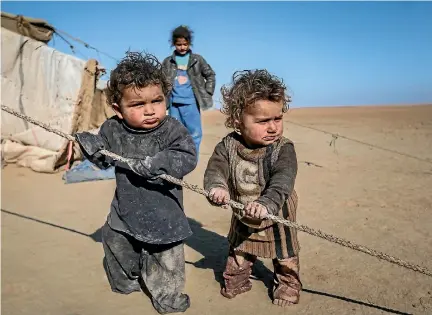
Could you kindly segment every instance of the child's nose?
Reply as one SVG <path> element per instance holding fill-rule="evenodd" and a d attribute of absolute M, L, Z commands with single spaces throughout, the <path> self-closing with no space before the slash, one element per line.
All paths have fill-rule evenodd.
<path fill-rule="evenodd" d="M 144 111 L 143 112 L 145 116 L 153 115 L 154 113 L 154 109 L 152 105 L 149 105 L 144 107 Z"/>
<path fill-rule="evenodd" d="M 268 125 L 268 132 L 276 132 L 277 128 L 276 123 L 274 121 L 270 121 Z"/>

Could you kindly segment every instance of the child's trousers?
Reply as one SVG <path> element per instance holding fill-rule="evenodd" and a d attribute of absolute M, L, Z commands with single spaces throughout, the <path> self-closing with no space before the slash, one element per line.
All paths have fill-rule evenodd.
<path fill-rule="evenodd" d="M 298 303 L 300 294 L 302 287 L 299 276 L 299 260 L 297 256 L 284 259 L 273 259 L 274 273 L 273 304 L 284 306 Z M 224 280 L 224 285 L 221 290 L 221 294 L 227 298 L 233 298 L 237 295 L 251 290 L 252 284 L 249 278 L 252 273 L 252 267 L 257 258 L 256 256 L 249 254 L 243 255 L 245 259 L 240 265 L 236 259 L 236 254 L 231 248 L 227 261 L 226 267 L 223 274 Z"/>
<path fill-rule="evenodd" d="M 125 234 L 115 231 L 106 223 L 102 229 L 102 241 L 105 254 L 103 263 L 109 282 L 113 291 L 118 293 L 127 294 L 141 290 L 140 279 L 142 279 L 145 286 L 149 292 L 154 308 L 161 314 L 179 312 L 183 312 L 190 307 L 190 303 L 188 295 L 182 293 L 185 282 L 185 269 L 184 246 L 182 242 L 168 245 L 154 245 L 141 242 Z"/>
<path fill-rule="evenodd" d="M 185 104 L 172 103 L 169 109 L 169 115 L 181 122 L 187 129 L 191 135 L 196 146 L 197 156 L 199 155 L 200 144 L 202 139 L 202 130 L 201 115 L 197 104 L 183 105 Z"/>

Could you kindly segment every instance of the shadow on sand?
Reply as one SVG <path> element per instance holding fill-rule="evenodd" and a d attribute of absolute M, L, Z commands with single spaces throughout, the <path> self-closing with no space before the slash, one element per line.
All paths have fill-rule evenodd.
<path fill-rule="evenodd" d="M 196 262 L 185 261 L 197 268 L 204 269 L 213 269 L 215 280 L 222 284 L 222 275 L 228 251 L 228 243 L 226 237 L 220 235 L 212 231 L 205 229 L 201 223 L 191 218 L 187 218 L 194 234 L 190 238 L 185 241 L 185 244 L 201 254 L 203 258 Z M 102 242 L 101 227 L 91 234 L 84 233 L 77 230 L 52 223 L 17 213 L 1 209 L 1 213 L 14 216 L 74 233 L 79 235 L 88 237 L 96 242 Z M 376 305 L 356 300 L 346 297 L 318 291 L 306 288 L 303 288 L 303 292 L 311 294 L 318 295 L 379 310 L 393 314 L 410 314 Z M 259 259 L 254 266 L 253 276 L 262 281 L 271 293 L 273 283 L 273 272 L 268 269 Z"/>

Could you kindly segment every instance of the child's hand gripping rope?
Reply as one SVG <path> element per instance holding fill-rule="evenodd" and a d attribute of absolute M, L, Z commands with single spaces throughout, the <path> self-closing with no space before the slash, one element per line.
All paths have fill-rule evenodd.
<path fill-rule="evenodd" d="M 142 159 L 121 158 L 111 153 L 107 154 L 106 146 L 105 143 L 100 135 L 96 135 L 88 132 L 76 133 L 75 136 L 76 140 L 80 146 L 81 150 L 86 157 L 96 157 L 100 156 L 105 155 L 105 161 L 106 163 L 114 166 L 123 168 L 128 169 L 147 180 L 154 183 L 158 181 L 158 177 L 154 176 L 150 173 L 149 166 L 151 158 L 149 157 Z"/>
<path fill-rule="evenodd" d="M 228 205 L 230 201 L 230 197 L 229 193 L 226 189 L 217 187 L 219 188 L 214 188 L 209 191 L 208 198 L 210 201 L 211 202 L 217 205 L 223 206 L 227 206 Z"/>
<path fill-rule="evenodd" d="M 257 202 L 251 202 L 246 205 L 245 210 L 245 215 L 251 218 L 256 219 L 261 219 L 259 220 L 267 219 L 269 214 L 267 208 L 263 205 Z"/>
<path fill-rule="evenodd" d="M 268 214 L 269 214 L 267 208 L 261 204 L 257 202 L 251 202 L 246 205 L 241 213 L 242 216 L 246 216 L 250 218 L 263 220 L 267 218 Z M 211 203 L 222 206 L 226 209 L 230 202 L 230 197 L 229 193 L 226 189 L 217 187 L 219 188 L 213 188 L 209 191 L 208 198 Z"/>

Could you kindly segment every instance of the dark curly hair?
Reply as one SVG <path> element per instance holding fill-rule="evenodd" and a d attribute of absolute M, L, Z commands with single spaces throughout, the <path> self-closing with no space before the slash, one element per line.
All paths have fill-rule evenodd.
<path fill-rule="evenodd" d="M 189 27 L 185 25 L 181 25 L 173 30 L 171 36 L 171 44 L 174 46 L 177 39 L 182 38 L 183 38 L 190 44 L 188 45 L 192 45 L 193 36 L 193 32 Z"/>
<path fill-rule="evenodd" d="M 246 70 L 242 71 L 238 71 L 233 74 L 231 85 L 223 85 L 221 89 L 223 104 L 221 112 L 227 116 L 225 124 L 227 128 L 234 128 L 234 121 L 239 120 L 242 113 L 247 107 L 252 105 L 257 101 L 262 100 L 266 100 L 274 102 L 282 102 L 283 106 L 283 113 L 288 110 L 291 98 L 286 92 L 287 88 L 283 82 L 283 80 L 271 74 L 266 70 Z"/>
<path fill-rule="evenodd" d="M 125 56 L 111 73 L 110 78 L 107 84 L 107 102 L 110 106 L 115 103 L 120 105 L 124 89 L 129 87 L 142 88 L 152 85 L 160 85 L 165 96 L 171 91 L 171 84 L 165 75 L 162 69 L 162 65 L 154 55 L 148 53 L 132 52 L 128 51 Z"/>

